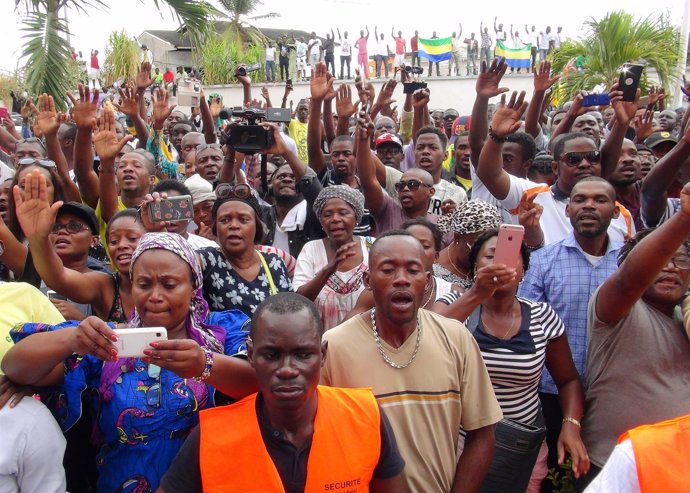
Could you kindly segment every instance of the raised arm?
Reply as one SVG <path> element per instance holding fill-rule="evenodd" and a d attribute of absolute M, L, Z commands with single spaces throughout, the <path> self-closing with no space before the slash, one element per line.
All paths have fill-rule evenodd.
<path fill-rule="evenodd" d="M 299 182 L 305 174 L 306 164 L 299 160 L 298 155 L 286 145 L 281 132 L 278 126 L 272 123 L 264 122 L 262 125 L 273 132 L 274 142 L 273 146 L 264 152 L 267 154 L 276 154 L 282 156 L 290 167 L 294 175 L 295 183 Z"/>
<path fill-rule="evenodd" d="M 319 62 L 316 66 L 310 82 L 311 97 L 307 133 L 307 140 L 309 164 L 318 175 L 322 170 L 325 164 L 325 160 L 321 146 L 321 107 L 324 100 L 332 88 L 333 80 L 327 77 L 327 72 L 325 63 Z"/>
<path fill-rule="evenodd" d="M 340 27 L 336 28 L 339 40 L 340 41 L 342 41 L 342 38 L 339 28 Z"/>
<path fill-rule="evenodd" d="M 337 90 L 336 99 L 336 112 L 338 116 L 338 122 L 336 130 L 336 135 L 349 135 L 349 120 L 357 111 L 360 101 L 356 101 L 353 105 L 351 86 L 342 83 Z"/>
<path fill-rule="evenodd" d="M 495 33 L 498 34 L 499 31 L 497 27 L 497 16 L 495 16 L 494 23 L 493 25 Z"/>
<path fill-rule="evenodd" d="M 490 98 L 497 96 L 508 91 L 508 87 L 499 87 L 500 82 L 507 69 L 506 61 L 503 58 L 499 59 L 494 59 L 488 69 L 484 61 L 481 63 L 481 67 L 476 84 L 476 96 L 472 112 L 472 125 L 470 126 L 469 141 L 471 152 L 471 163 L 476 166 L 479 160 L 479 156 L 487 136 L 489 124 L 488 119 L 488 102 Z"/>
<path fill-rule="evenodd" d="M 611 104 L 615 111 L 614 116 L 615 122 L 610 132 L 601 148 L 601 177 L 607 179 L 616 169 L 621 151 L 624 138 L 632 120 L 635 116 L 641 91 L 638 90 L 634 101 L 630 102 L 626 102 L 622 100 L 623 92 L 618 90 L 618 83 L 615 83 L 610 93 L 610 98 Z"/>
<path fill-rule="evenodd" d="M 13 190 L 18 220 L 29 242 L 35 268 L 47 286 L 66 296 L 77 303 L 96 304 L 98 308 L 104 310 L 105 305 L 104 300 L 109 299 L 111 303 L 114 291 L 110 277 L 94 272 L 84 274 L 65 267 L 48 238 L 62 202 L 58 201 L 51 206 L 47 198 L 45 176 L 36 170 L 27 175 L 23 199 L 17 185 Z"/>
<path fill-rule="evenodd" d="M 251 95 L 251 78 L 246 75 L 243 76 L 236 73 L 235 76 L 240 84 L 242 85 L 243 89 L 243 106 L 248 107 L 251 103 L 252 98 Z"/>
<path fill-rule="evenodd" d="M 680 195 L 681 209 L 667 221 L 639 242 L 621 265 L 602 285 L 597 294 L 596 313 L 597 318 L 606 324 L 614 324 L 624 318 L 633 306 L 654 281 L 662 269 L 667 266 L 669 262 L 678 249 L 687 239 L 690 235 L 690 182 L 684 186 Z"/>
<path fill-rule="evenodd" d="M 325 139 L 329 146 L 336 136 L 336 130 L 333 121 L 333 101 L 336 96 L 336 91 L 333 86 L 334 76 L 327 72 L 326 76 L 329 82 L 329 90 L 324 98 L 323 113 L 323 128 L 325 135 Z"/>
<path fill-rule="evenodd" d="M 565 114 L 565 116 L 557 127 L 557 128 L 552 131 L 551 140 L 553 142 L 557 136 L 570 132 L 570 130 L 576 118 L 585 113 L 586 110 L 582 106 L 583 97 L 581 93 L 577 93 L 573 99 L 571 105 Z"/>
<path fill-rule="evenodd" d="M 382 208 L 384 200 L 384 193 L 377 179 L 375 165 L 369 143 L 373 133 L 373 124 L 368 116 L 364 113 L 360 111 L 356 133 L 357 159 L 357 165 L 360 182 L 367 206 L 370 212 L 374 214 L 378 213 Z"/>
<path fill-rule="evenodd" d="M 98 98 L 98 89 L 94 90 L 92 98 L 88 85 L 79 84 L 79 97 L 78 101 L 70 92 L 66 93 L 73 105 L 72 117 L 77 127 L 77 131 L 75 139 L 74 164 L 74 170 L 81 196 L 86 204 L 95 209 L 99 199 L 99 178 L 93 168 L 94 162 L 94 155 L 92 141 L 92 130 L 96 117 Z"/>
<path fill-rule="evenodd" d="M 525 131 L 536 139 L 540 132 L 540 121 L 542 113 L 542 104 L 545 98 L 546 92 L 560 79 L 559 75 L 552 77 L 550 76 L 551 62 L 547 61 L 542 61 L 538 68 L 533 68 L 534 80 L 534 89 L 532 98 L 528 106 L 525 121 Z"/>
<path fill-rule="evenodd" d="M 210 107 L 205 95 L 205 91 L 202 89 L 200 93 L 200 106 L 199 104 L 201 118 L 203 126 L 203 131 L 206 144 L 211 144 L 216 142 L 215 121 L 216 123 L 217 113 L 214 117 L 215 110 L 219 114 L 221 109 L 220 106 L 221 104 L 217 96 L 212 102 L 213 108 Z"/>
<path fill-rule="evenodd" d="M 134 125 L 137 139 L 145 143 L 148 139 L 149 136 L 148 127 L 146 123 L 139 113 L 139 104 L 142 96 L 132 88 L 126 86 L 123 88 L 118 89 L 120 97 L 120 103 L 115 105 L 118 110 L 128 116 L 132 121 Z"/>
<path fill-rule="evenodd" d="M 690 153 L 690 130 L 680 140 L 671 150 L 654 165 L 642 182 L 641 197 L 641 214 L 647 226 L 653 227 L 658 224 L 666 209 L 667 201 L 667 190 L 674 182 L 682 166 L 688 163 L 688 157 Z"/>
<path fill-rule="evenodd" d="M 515 90 L 511 96 L 510 101 L 506 104 L 505 94 L 501 96 L 501 102 L 496 110 L 492 121 L 490 137 L 485 143 L 481 151 L 476 171 L 478 177 L 496 199 L 501 200 L 506 198 L 510 190 L 510 176 L 503 168 L 502 151 L 505 138 L 519 130 L 521 124 L 520 118 L 528 104 L 524 100 L 525 94 L 524 90 L 518 95 Z"/>
<path fill-rule="evenodd" d="M 428 89 L 424 88 L 422 89 L 417 89 L 413 94 L 412 100 L 413 112 L 412 137 L 412 144 L 415 144 L 418 131 L 425 126 L 428 125 L 430 120 L 428 108 L 428 104 L 430 100 L 430 93 Z"/>

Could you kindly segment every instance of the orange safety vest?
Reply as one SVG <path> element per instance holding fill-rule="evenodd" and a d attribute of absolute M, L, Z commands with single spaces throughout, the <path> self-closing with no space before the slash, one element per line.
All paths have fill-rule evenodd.
<path fill-rule="evenodd" d="M 379 459 L 381 445 L 379 409 L 371 389 L 345 389 L 317 386 L 318 406 L 315 418 L 312 443 L 308 459 L 305 493 L 325 492 L 342 493 L 368 493 L 370 481 Z M 284 492 L 282 481 L 272 459 L 268 453 L 262 437 L 256 413 L 256 393 L 232 405 L 205 410 L 200 413 L 200 467 L 204 493 L 238 493 L 259 492 L 263 493 Z"/>
<path fill-rule="evenodd" d="M 631 440 L 634 452 L 640 489 L 642 493 L 662 493 L 688 491 L 688 481 L 687 472 L 690 467 L 690 414 L 681 417 L 654 424 L 640 426 L 625 433 L 619 438 L 618 443 L 627 439 Z"/>

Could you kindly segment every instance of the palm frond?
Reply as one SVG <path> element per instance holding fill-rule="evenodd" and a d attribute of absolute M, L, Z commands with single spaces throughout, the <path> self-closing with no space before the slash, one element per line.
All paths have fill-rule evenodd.
<path fill-rule="evenodd" d="M 204 0 L 154 0 L 155 5 L 159 10 L 163 1 L 168 6 L 173 14 L 185 27 L 191 40 L 195 43 L 200 43 L 207 39 L 210 32 L 210 25 L 209 20 L 215 16 L 222 16 L 223 13 Z"/>
<path fill-rule="evenodd" d="M 607 14 L 602 20 L 592 19 L 586 23 L 588 32 L 585 37 L 578 41 L 563 43 L 562 47 L 551 54 L 552 67 L 555 72 L 568 72 L 559 82 L 558 93 L 571 100 L 577 90 L 591 90 L 594 86 L 602 83 L 609 86 L 617 80 L 621 67 L 624 63 L 644 61 L 650 67 L 655 69 L 661 85 L 668 91 L 672 80 L 678 77 L 677 64 L 680 54 L 678 32 L 661 17 L 648 17 L 641 19 L 636 19 L 629 13 L 618 11 Z M 579 57 L 584 57 L 584 70 L 572 70 L 573 61 Z M 640 85 L 643 95 L 647 92 L 652 83 L 645 75 Z"/>
<path fill-rule="evenodd" d="M 231 18 L 235 19 L 242 16 L 246 16 L 255 10 L 261 5 L 263 4 L 262 0 L 220 0 L 219 2 L 225 10 L 229 13 Z"/>
<path fill-rule="evenodd" d="M 26 67 L 26 82 L 29 93 L 33 96 L 45 93 L 53 96 L 56 106 L 61 109 L 65 109 L 65 92 L 71 88 L 72 79 L 70 71 L 70 63 L 73 63 L 70 47 L 67 41 L 68 28 L 64 20 L 60 18 L 57 11 L 39 12 L 28 12 L 25 21 L 25 27 L 21 30 L 27 33 L 23 36 L 27 41 L 24 46 L 23 56 L 29 57 Z"/>
<path fill-rule="evenodd" d="M 249 17 L 247 19 L 252 21 L 265 19 L 278 18 L 282 17 L 282 14 L 276 12 L 273 12 L 269 13 L 255 16 Z"/>

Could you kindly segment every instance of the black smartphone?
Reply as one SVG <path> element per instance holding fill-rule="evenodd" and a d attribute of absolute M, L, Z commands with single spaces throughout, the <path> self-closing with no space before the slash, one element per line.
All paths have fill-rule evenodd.
<path fill-rule="evenodd" d="M 192 197 L 188 195 L 176 196 L 163 199 L 158 202 L 151 202 L 148 207 L 150 220 L 154 222 L 167 221 L 184 221 L 193 219 Z"/>
<path fill-rule="evenodd" d="M 639 64 L 626 64 L 622 67 L 619 79 L 619 90 L 623 91 L 623 101 L 631 102 L 635 100 L 636 92 L 639 85 L 644 66 Z"/>

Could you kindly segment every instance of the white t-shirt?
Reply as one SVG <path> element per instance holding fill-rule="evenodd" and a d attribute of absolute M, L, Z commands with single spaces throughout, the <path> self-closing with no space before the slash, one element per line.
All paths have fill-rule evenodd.
<path fill-rule="evenodd" d="M 317 39 L 310 39 L 308 43 L 311 47 L 309 51 L 310 56 L 318 56 L 320 52 L 321 43 L 321 39 L 315 38 Z"/>
<path fill-rule="evenodd" d="M 452 200 L 458 205 L 467 200 L 467 195 L 463 188 L 453 184 L 441 178 L 440 181 L 434 185 L 435 192 L 429 203 L 428 213 L 442 216 L 441 205 L 445 200 Z M 398 200 L 398 195 L 394 185 L 401 180 L 403 172 L 386 165 L 386 191 L 393 199 Z"/>
<path fill-rule="evenodd" d="M 208 247 L 212 247 L 219 248 L 219 244 L 204 237 L 189 233 L 187 239 L 187 241 L 193 250 L 197 250 Z"/>
<path fill-rule="evenodd" d="M 307 44 L 297 40 L 296 45 L 296 56 L 298 57 L 302 57 L 306 56 L 307 48 Z"/>
<path fill-rule="evenodd" d="M 502 218 L 503 224 L 518 224 L 517 216 L 513 215 L 509 210 L 503 206 L 503 201 L 495 198 L 483 183 L 477 176 L 473 164 L 470 167 L 472 182 L 472 198 L 481 200 L 497 207 Z M 524 191 L 540 185 L 525 178 L 519 178 L 509 174 L 510 180 L 510 189 L 507 197 L 503 200 L 516 201 L 518 205 Z"/>
<path fill-rule="evenodd" d="M 275 61 L 275 47 L 266 47 L 266 61 Z"/>
<path fill-rule="evenodd" d="M 23 398 L 14 409 L 7 405 L 0 409 L 0 427 L 3 431 L 3 445 L 0 449 L 0 493 L 64 493 L 66 489 L 65 473 L 62 462 L 66 444 L 64 436 L 57 423 L 45 405 L 32 397 L 28 396 Z"/>
<path fill-rule="evenodd" d="M 343 38 L 340 43 L 340 55 L 343 56 L 350 56 L 351 54 L 351 45 L 349 40 L 345 38 Z"/>
<path fill-rule="evenodd" d="M 538 34 L 534 31 L 530 31 L 529 34 L 529 40 L 533 48 L 538 48 L 539 40 Z"/>
<path fill-rule="evenodd" d="M 641 493 L 637 472 L 636 463 L 633 446 L 630 439 L 627 439 L 616 446 L 601 471 L 590 485 L 586 488 L 585 493 L 607 493 L 614 492 L 637 493 Z"/>
<path fill-rule="evenodd" d="M 549 45 L 549 41 L 551 37 L 551 35 L 544 32 L 542 32 L 541 34 L 540 32 L 539 43 L 539 48 L 544 50 L 548 49 Z"/>

